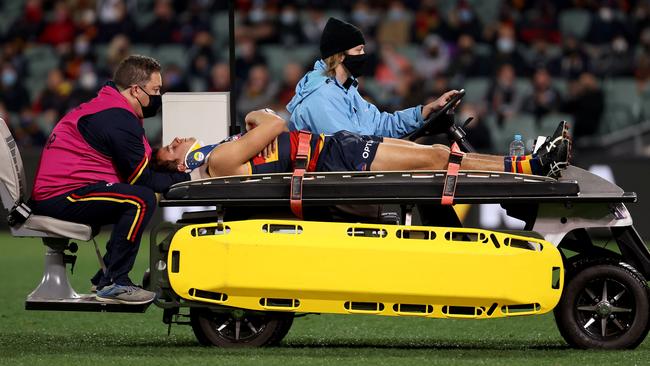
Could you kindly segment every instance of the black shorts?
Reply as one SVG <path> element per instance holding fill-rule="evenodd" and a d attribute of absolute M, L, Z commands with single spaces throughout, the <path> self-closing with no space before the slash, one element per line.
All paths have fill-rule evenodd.
<path fill-rule="evenodd" d="M 346 131 L 340 131 L 330 136 L 326 137 L 324 146 L 319 156 L 316 171 L 368 171 L 375 157 L 379 143 L 383 141 L 383 137 L 356 134 Z"/>

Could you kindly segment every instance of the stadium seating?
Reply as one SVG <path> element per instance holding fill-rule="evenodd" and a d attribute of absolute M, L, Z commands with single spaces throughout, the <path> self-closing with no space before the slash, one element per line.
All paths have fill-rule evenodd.
<path fill-rule="evenodd" d="M 54 50 L 51 46 L 43 45 L 36 45 L 26 49 L 25 54 L 29 67 L 29 76 L 25 84 L 33 100 L 43 89 L 45 85 L 45 80 L 47 80 L 47 75 L 49 71 L 59 66 L 59 59 Z"/>
<path fill-rule="evenodd" d="M 591 15 L 588 11 L 581 9 L 569 9 L 560 13 L 559 18 L 559 25 L 561 33 L 566 36 L 571 35 L 580 39 L 584 38 L 589 30 L 591 19 Z"/>
<path fill-rule="evenodd" d="M 533 142 L 538 135 L 535 119 L 533 115 L 524 113 L 520 113 L 504 121 L 503 126 L 499 129 L 499 133 L 494 137 L 493 142 L 495 152 L 507 154 L 510 142 L 512 141 L 515 134 L 519 134 L 522 135 L 522 139 L 525 143 L 528 152 L 532 149 Z"/>
<path fill-rule="evenodd" d="M 187 49 L 183 45 L 175 44 L 170 44 L 166 45 L 162 45 L 155 47 L 151 49 L 151 55 L 159 61 L 163 67 L 173 64 L 177 65 L 184 69 L 186 68 L 189 61 L 187 57 Z M 137 47 L 141 47 L 144 45 L 137 45 Z"/>
<path fill-rule="evenodd" d="M 541 118 L 541 120 L 538 125 L 538 134 L 546 136 L 553 134 L 558 125 L 559 121 L 565 121 L 569 122 L 569 126 L 573 126 L 574 121 L 572 116 L 568 114 L 558 113 L 549 113 Z"/>
<path fill-rule="evenodd" d="M 462 87 L 465 89 L 466 93 L 464 100 L 468 102 L 472 102 L 476 103 L 484 100 L 489 86 L 489 78 L 468 78 Z"/>
<path fill-rule="evenodd" d="M 272 76 L 275 75 L 276 78 L 281 78 L 285 65 L 290 62 L 295 62 L 301 65 L 311 68 L 313 60 L 314 62 L 318 54 L 318 50 L 312 46 L 287 47 L 274 45 L 260 47 L 260 51 L 266 58 L 269 71 Z"/>
<path fill-rule="evenodd" d="M 642 117 L 641 106 L 641 101 L 637 92 L 635 79 L 629 78 L 613 78 L 604 81 L 602 86 L 605 97 L 605 108 L 599 132 L 604 133 L 612 132 L 632 124 L 639 122 Z"/>

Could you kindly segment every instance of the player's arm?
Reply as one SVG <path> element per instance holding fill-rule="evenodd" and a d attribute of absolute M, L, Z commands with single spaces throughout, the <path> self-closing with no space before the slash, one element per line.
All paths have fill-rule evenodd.
<path fill-rule="evenodd" d="M 210 155 L 208 162 L 211 176 L 220 176 L 237 174 L 238 169 L 252 158 L 257 155 L 269 145 L 282 133 L 288 131 L 286 121 L 271 111 L 265 110 L 259 110 L 248 113 L 245 119 L 246 125 L 248 132 L 239 139 L 228 143 L 223 144 L 214 149 Z"/>

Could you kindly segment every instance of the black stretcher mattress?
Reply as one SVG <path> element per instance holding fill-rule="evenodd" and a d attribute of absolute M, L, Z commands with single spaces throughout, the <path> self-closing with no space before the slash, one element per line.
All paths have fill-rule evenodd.
<path fill-rule="evenodd" d="M 437 171 L 419 172 L 348 172 L 306 173 L 303 183 L 303 205 L 331 205 L 347 203 L 433 203 L 440 202 L 444 181 L 445 171 Z M 574 200 L 631 202 L 636 199 L 635 193 L 609 194 L 581 196 L 579 185 L 575 179 L 559 179 L 521 174 L 479 171 L 460 171 L 455 194 L 455 203 L 483 203 L 513 201 L 561 201 Z M 291 173 L 239 176 L 215 178 L 179 183 L 171 187 L 160 202 L 161 206 L 217 205 L 236 206 L 288 205 Z"/>

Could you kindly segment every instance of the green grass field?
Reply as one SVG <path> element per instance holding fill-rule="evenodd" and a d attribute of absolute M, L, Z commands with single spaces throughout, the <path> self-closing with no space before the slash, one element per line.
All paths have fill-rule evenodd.
<path fill-rule="evenodd" d="M 267 365 L 307 364 L 314 365 L 352 364 L 357 365 L 400 365 L 415 364 L 438 365 L 460 364 L 467 365 L 520 365 L 635 365 L 650 364 L 650 341 L 646 340 L 635 351 L 579 351 L 568 348 L 556 329 L 552 315 L 478 321 L 468 320 L 441 320 L 363 316 L 311 315 L 297 319 L 280 347 L 261 349 L 219 349 L 199 346 L 188 326 L 173 326 L 169 337 L 159 308 L 152 307 L 144 314 L 121 314 L 24 311 L 24 297 L 37 285 L 41 276 L 44 248 L 37 239 L 15 239 L 6 233 L 0 233 L 0 365 L 200 365 L 204 364 Z M 89 280 L 98 265 L 91 244 L 80 243 L 79 257 L 71 281 L 78 292 L 88 291 Z M 149 240 L 145 238 L 132 278 L 136 281 L 147 266 Z M 105 243 L 107 236 L 102 234 L 97 242 Z"/>

